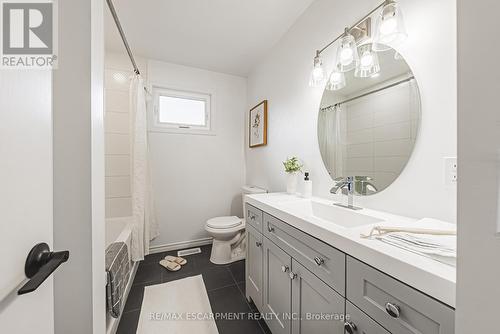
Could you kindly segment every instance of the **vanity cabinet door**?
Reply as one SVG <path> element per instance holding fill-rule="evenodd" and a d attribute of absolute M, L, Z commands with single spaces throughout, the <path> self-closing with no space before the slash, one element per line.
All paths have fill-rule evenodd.
<path fill-rule="evenodd" d="M 292 314 L 294 318 L 292 325 L 292 334 L 344 334 L 344 307 L 345 299 L 334 290 L 292 258 Z"/>
<path fill-rule="evenodd" d="M 263 294 L 262 290 L 263 284 L 263 257 L 264 253 L 263 236 L 253 228 L 251 226 L 247 226 L 247 243 L 246 266 L 246 298 L 252 300 L 259 310 L 262 310 L 262 300 Z"/>
<path fill-rule="evenodd" d="M 262 312 L 266 314 L 266 322 L 273 334 L 291 334 L 291 281 L 290 277 L 291 267 L 291 257 L 285 252 L 266 238 L 264 238 L 264 283 L 263 308 Z"/>
<path fill-rule="evenodd" d="M 346 305 L 346 315 L 345 330 L 345 334 L 390 334 L 390 333 L 347 300 Z"/>

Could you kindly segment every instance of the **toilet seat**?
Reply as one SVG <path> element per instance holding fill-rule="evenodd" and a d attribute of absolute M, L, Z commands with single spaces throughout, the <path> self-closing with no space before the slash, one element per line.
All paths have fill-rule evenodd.
<path fill-rule="evenodd" d="M 207 227 L 209 227 L 215 229 L 230 229 L 239 226 L 243 223 L 242 219 L 236 216 L 227 216 L 223 217 L 217 217 L 210 219 L 206 222 Z"/>

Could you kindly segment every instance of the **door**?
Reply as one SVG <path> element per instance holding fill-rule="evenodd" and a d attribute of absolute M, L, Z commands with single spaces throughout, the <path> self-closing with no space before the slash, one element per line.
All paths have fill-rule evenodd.
<path fill-rule="evenodd" d="M 344 298 L 340 295 L 307 269 L 292 258 L 292 269 L 291 273 L 292 281 L 292 314 L 296 315 L 295 319 L 292 323 L 292 334 L 307 334 L 311 333 L 318 334 L 344 334 Z"/>
<path fill-rule="evenodd" d="M 247 299 L 249 296 L 259 310 L 262 310 L 262 298 L 263 294 L 262 290 L 263 272 L 263 236 L 253 228 L 251 226 L 247 226 L 247 240 L 246 273 L 246 289 Z"/>
<path fill-rule="evenodd" d="M 54 333 L 54 308 L 53 283 L 51 275 L 35 292 L 18 296 L 17 291 L 21 282 L 25 279 L 24 268 L 26 258 L 33 245 L 44 241 L 52 248 L 53 235 L 52 222 L 52 147 L 51 72 L 42 70 L 0 70 L 0 210 L 1 214 L 0 229 L 0 248 L 2 255 L 2 266 L 0 278 L 0 333 L 10 333 L 21 334 L 34 332 L 45 334 Z"/>
<path fill-rule="evenodd" d="M 264 238 L 264 287 L 263 308 L 262 312 L 266 314 L 266 322 L 273 334 L 291 334 L 291 281 L 290 277 L 291 269 L 291 257 L 281 249 L 266 238 Z"/>

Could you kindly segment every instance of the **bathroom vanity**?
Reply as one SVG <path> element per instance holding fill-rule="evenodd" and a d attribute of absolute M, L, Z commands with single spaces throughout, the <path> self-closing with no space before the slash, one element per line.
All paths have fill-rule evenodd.
<path fill-rule="evenodd" d="M 316 198 L 302 199 L 295 196 L 277 193 L 246 196 L 247 233 L 246 298 L 253 301 L 264 317 L 273 334 L 291 334 L 355 333 L 366 334 L 454 334 L 455 276 L 455 268 L 428 258 L 388 245 L 376 240 L 360 238 L 360 234 L 368 232 L 374 225 L 381 224 L 385 226 L 411 226 L 415 221 L 411 219 L 366 209 L 354 211 L 334 206 L 331 201 Z"/>

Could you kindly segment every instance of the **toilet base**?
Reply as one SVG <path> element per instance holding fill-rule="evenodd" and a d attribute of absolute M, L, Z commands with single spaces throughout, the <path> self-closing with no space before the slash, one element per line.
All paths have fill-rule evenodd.
<path fill-rule="evenodd" d="M 214 239 L 213 241 L 211 254 L 210 261 L 215 264 L 227 264 L 245 259 L 245 240 L 241 240 L 241 238 L 245 238 L 244 232 L 237 235 L 233 240 L 223 241 Z"/>

